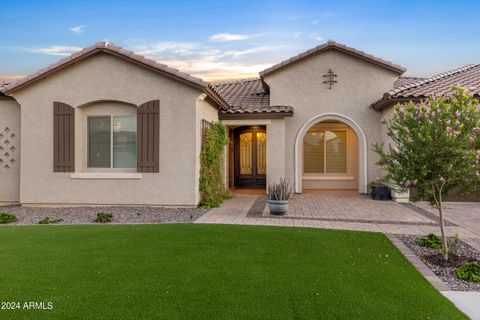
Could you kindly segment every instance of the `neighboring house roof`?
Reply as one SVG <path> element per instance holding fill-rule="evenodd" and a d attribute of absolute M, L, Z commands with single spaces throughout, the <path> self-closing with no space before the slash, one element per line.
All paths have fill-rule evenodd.
<path fill-rule="evenodd" d="M 433 76 L 429 78 L 411 82 L 399 87 L 395 87 L 390 91 L 385 93 L 382 98 L 371 105 L 375 110 L 379 110 L 385 107 L 399 102 L 408 101 L 418 101 L 431 95 L 444 95 L 450 92 L 453 86 L 458 85 L 466 88 L 475 96 L 480 97 L 480 64 L 472 64 Z"/>
<path fill-rule="evenodd" d="M 394 81 L 393 86 L 393 88 L 397 88 L 410 84 L 423 80 L 427 79 L 426 78 L 416 77 L 399 77 L 398 79 Z"/>
<path fill-rule="evenodd" d="M 259 78 L 246 79 L 218 82 L 212 83 L 210 86 L 214 92 L 224 100 L 229 107 L 220 111 L 220 117 L 224 119 L 226 118 L 245 117 L 270 117 L 281 117 L 294 115 L 292 106 L 270 106 L 270 100 L 269 89 L 265 82 Z"/>
<path fill-rule="evenodd" d="M 260 72 L 260 76 L 263 77 L 271 74 L 290 65 L 300 61 L 313 55 L 315 55 L 325 51 L 334 50 L 342 52 L 361 59 L 380 66 L 395 72 L 399 74 L 403 74 L 406 70 L 404 67 L 382 59 L 345 45 L 330 40 L 326 43 L 320 45 L 316 47 L 301 53 L 296 56 L 290 58 L 275 65 Z"/>
<path fill-rule="evenodd" d="M 26 77 L 11 82 L 4 86 L 3 92 L 8 94 L 25 87 L 66 67 L 81 60 L 100 52 L 104 52 L 114 55 L 123 59 L 150 69 L 154 71 L 202 90 L 219 105 L 223 108 L 227 107 L 219 97 L 215 95 L 209 87 L 209 83 L 191 75 L 157 62 L 156 61 L 137 54 L 133 52 L 104 41 L 105 42 L 98 42 L 94 45 L 86 48 L 42 69 L 37 72 Z"/>

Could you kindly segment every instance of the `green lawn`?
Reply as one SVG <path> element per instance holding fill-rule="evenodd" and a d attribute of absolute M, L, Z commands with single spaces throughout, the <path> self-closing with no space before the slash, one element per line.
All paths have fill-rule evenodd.
<path fill-rule="evenodd" d="M 204 225 L 101 225 L 0 227 L 0 301 L 38 301 L 53 302 L 53 310 L 0 310 L 0 319 L 175 319 L 264 319 L 268 318 L 337 319 L 467 319 L 452 304 L 431 287 L 427 282 L 402 256 L 382 234 L 297 228 Z"/>

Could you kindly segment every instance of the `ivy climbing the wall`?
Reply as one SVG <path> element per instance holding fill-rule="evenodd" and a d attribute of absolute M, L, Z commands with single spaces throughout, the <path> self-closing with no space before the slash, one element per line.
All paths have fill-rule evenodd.
<path fill-rule="evenodd" d="M 200 188 L 201 198 L 200 207 L 207 208 L 211 208 L 220 206 L 224 200 L 230 198 L 231 196 L 230 192 L 226 189 L 224 182 L 223 157 L 225 145 L 228 143 L 226 128 L 222 123 L 213 123 L 209 128 L 205 128 L 203 135 L 203 144 L 201 154 Z"/>

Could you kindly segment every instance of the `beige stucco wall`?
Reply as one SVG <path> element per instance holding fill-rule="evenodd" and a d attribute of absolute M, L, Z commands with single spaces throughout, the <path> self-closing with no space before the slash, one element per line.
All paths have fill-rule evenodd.
<path fill-rule="evenodd" d="M 312 119 L 321 115 L 335 114 L 331 119 L 335 120 L 344 117 L 349 118 L 351 123 L 356 123 L 365 136 L 365 150 L 360 150 L 360 157 L 365 156 L 367 176 L 365 180 L 372 180 L 379 174 L 379 170 L 375 163 L 377 158 L 371 149 L 372 142 L 383 141 L 381 127 L 381 113 L 373 110 L 368 106 L 385 92 L 392 88 L 394 80 L 398 77 L 396 73 L 352 56 L 336 51 L 329 51 L 313 56 L 266 76 L 265 80 L 270 87 L 271 105 L 289 105 L 294 107 L 295 113 L 293 117 L 285 120 L 286 143 L 285 148 L 285 168 L 286 176 L 293 180 L 295 179 L 295 146 L 298 134 L 309 128 L 301 128 Z M 337 82 L 330 91 L 323 82 L 326 79 L 322 76 L 327 73 L 330 68 L 337 76 Z M 367 181 L 360 181 L 358 185 L 366 186 Z M 358 137 L 360 141 L 363 137 Z"/>
<path fill-rule="evenodd" d="M 19 104 L 13 99 L 6 97 L 0 95 L 0 204 L 7 203 L 18 202 L 20 195 L 20 166 L 21 142 L 20 144 L 21 133 L 20 116 L 21 112 Z"/>
<path fill-rule="evenodd" d="M 12 94 L 22 106 L 22 162 L 20 201 L 25 204 L 107 204 L 195 206 L 198 198 L 195 181 L 198 175 L 197 158 L 197 100 L 202 91 L 121 59 L 102 53 L 91 57 Z M 82 106 L 93 101 L 119 101 L 138 106 L 146 101 L 160 99 L 160 124 L 159 173 L 143 173 L 141 179 L 72 179 L 71 173 L 53 173 L 53 102 L 58 101 L 66 103 L 74 107 Z M 81 172 L 84 167 L 76 165 L 76 173 Z"/>
<path fill-rule="evenodd" d="M 195 197 L 197 204 L 200 200 L 199 184 L 200 172 L 200 159 L 202 136 L 202 120 L 208 121 L 212 123 L 214 122 L 218 122 L 218 109 L 209 103 L 205 100 L 206 96 L 205 93 L 197 98 L 196 105 L 197 103 L 196 112 L 196 169 L 196 173 L 195 184 L 196 192 Z"/>

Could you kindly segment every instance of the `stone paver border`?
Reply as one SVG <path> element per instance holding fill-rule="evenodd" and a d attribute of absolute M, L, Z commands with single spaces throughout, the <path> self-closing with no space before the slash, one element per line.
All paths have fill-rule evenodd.
<path fill-rule="evenodd" d="M 434 272 L 430 270 L 428 266 L 419 259 L 412 250 L 405 245 L 395 234 L 386 233 L 386 235 L 390 240 L 407 259 L 411 263 L 430 283 L 433 287 L 440 291 L 447 291 L 451 290 L 446 283 L 441 280 Z"/>

